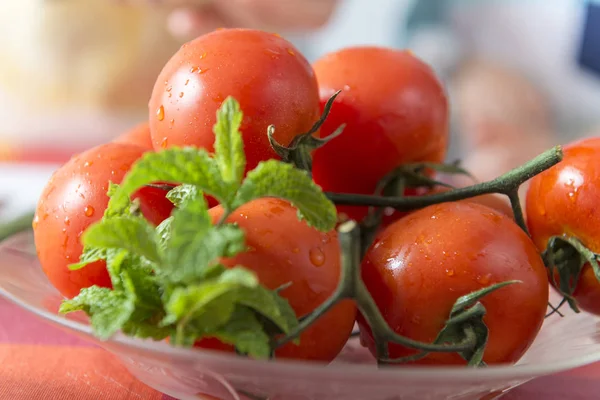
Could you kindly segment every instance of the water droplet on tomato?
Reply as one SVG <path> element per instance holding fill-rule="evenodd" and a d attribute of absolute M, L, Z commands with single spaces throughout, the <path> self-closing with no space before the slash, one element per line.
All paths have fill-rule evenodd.
<path fill-rule="evenodd" d="M 322 250 L 318 247 L 314 248 L 309 251 L 309 257 L 310 261 L 314 266 L 318 267 L 322 266 L 325 262 L 325 255 Z"/>
<path fill-rule="evenodd" d="M 66 260 L 70 260 L 71 256 L 70 258 L 70 255 L 66 255 L 65 258 Z"/>
<path fill-rule="evenodd" d="M 179 94 L 179 98 L 185 97 L 184 96 L 184 92 L 180 92 Z"/>
<path fill-rule="evenodd" d="M 300 252 L 300 249 L 298 248 L 294 248 L 293 247 L 292 252 L 296 254 Z"/>
<path fill-rule="evenodd" d="M 46 220 L 49 216 L 49 215 L 48 213 L 44 213 L 43 217 L 42 215 L 42 220 Z"/>
<path fill-rule="evenodd" d="M 168 98 L 171 98 L 172 97 L 172 93 L 168 93 Z"/>
<path fill-rule="evenodd" d="M 90 205 L 87 205 L 84 210 L 84 214 L 88 217 L 92 217 L 94 215 L 95 211 L 94 207 Z"/>
<path fill-rule="evenodd" d="M 282 36 L 281 35 L 277 33 L 275 33 L 271 34 L 276 37 L 281 38 Z"/>
<path fill-rule="evenodd" d="M 478 283 L 482 284 L 483 285 L 488 285 L 491 279 L 491 274 L 487 273 L 489 274 L 487 274 L 483 276 L 478 276 L 477 279 Z"/>
<path fill-rule="evenodd" d="M 71 225 L 70 224 L 70 220 L 68 216 L 66 216 L 64 220 L 64 224 L 67 226 Z"/>
<path fill-rule="evenodd" d="M 35 229 L 37 226 L 39 222 L 39 218 L 37 214 L 36 214 L 32 222 L 32 227 Z"/>
<path fill-rule="evenodd" d="M 190 73 L 195 73 L 200 71 L 200 67 L 196 66 L 194 66 L 190 68 Z"/>
<path fill-rule="evenodd" d="M 348 85 L 344 85 L 343 90 L 346 91 L 350 91 L 351 89 L 352 88 Z"/>
<path fill-rule="evenodd" d="M 168 86 L 165 90 L 167 91 L 165 92 L 171 92 L 172 88 L 172 86 Z"/>
<path fill-rule="evenodd" d="M 455 271 L 452 269 L 446 269 L 446 275 L 450 277 L 454 276 L 455 275 Z"/>
<path fill-rule="evenodd" d="M 203 68 L 205 69 L 200 69 L 200 72 L 199 70 L 198 74 L 202 74 L 206 73 L 209 69 L 210 68 Z"/>
<path fill-rule="evenodd" d="M 68 235 L 64 237 L 62 244 L 62 248 L 65 249 L 67 247 L 68 243 L 68 239 L 69 239 Z"/>
<path fill-rule="evenodd" d="M 190 81 L 191 80 L 187 79 L 184 84 L 186 87 L 189 83 Z"/>
<path fill-rule="evenodd" d="M 573 203 L 575 203 L 577 199 L 578 195 L 578 188 L 577 188 L 572 191 L 568 193 L 569 200 Z"/>
<path fill-rule="evenodd" d="M 277 215 L 281 215 L 285 210 L 281 207 L 279 206 L 275 206 L 270 209 L 270 210 L 273 214 Z"/>
<path fill-rule="evenodd" d="M 156 114 L 157 118 L 159 121 L 163 121 L 165 116 L 165 113 L 163 105 L 162 105 L 157 109 Z"/>
<path fill-rule="evenodd" d="M 84 163 L 84 167 L 89 167 L 93 165 L 93 161 L 87 161 Z"/>
<path fill-rule="evenodd" d="M 207 55 L 206 51 L 205 53 L 203 53 L 200 57 L 200 59 L 204 59 Z"/>
<path fill-rule="evenodd" d="M 288 48 L 286 50 L 288 53 L 289 54 L 292 56 L 295 56 L 295 53 L 292 49 Z"/>
<path fill-rule="evenodd" d="M 172 129 L 174 125 L 175 121 L 174 119 L 171 119 L 169 124 L 169 128 Z"/>
<path fill-rule="evenodd" d="M 164 149 L 167 147 L 168 143 L 168 139 L 167 137 L 163 137 L 163 138 L 160 144 L 160 147 Z"/>

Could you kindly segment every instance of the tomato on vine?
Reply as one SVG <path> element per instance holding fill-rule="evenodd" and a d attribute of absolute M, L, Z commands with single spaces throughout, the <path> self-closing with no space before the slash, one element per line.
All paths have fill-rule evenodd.
<path fill-rule="evenodd" d="M 87 227 L 101 219 L 109 201 L 107 194 L 109 182 L 119 183 L 134 162 L 140 158 L 146 150 L 141 147 L 129 144 L 109 143 L 91 149 L 74 157 L 55 172 L 43 191 L 37 205 L 33 226 L 36 249 L 42 267 L 50 282 L 66 297 L 74 297 L 82 288 L 94 285 L 110 287 L 111 283 L 103 261 L 98 261 L 82 269 L 73 271 L 68 268 L 69 264 L 77 263 L 82 252 L 80 237 Z M 156 225 L 169 216 L 173 207 L 172 203 L 166 199 L 164 191 L 152 188 L 141 188 L 133 197 L 139 199 L 141 211 L 148 220 Z"/>
<path fill-rule="evenodd" d="M 544 251 L 554 274 L 550 274 L 550 281 L 563 294 L 575 300 L 574 306 L 595 314 L 600 315 L 600 283 L 589 260 L 595 261 L 595 253 L 600 252 L 600 216 L 598 212 L 598 200 L 600 196 L 600 138 L 589 138 L 572 143 L 564 148 L 564 158 L 560 163 L 533 178 L 526 196 L 526 208 L 528 228 L 533 239 L 540 251 Z"/>
<path fill-rule="evenodd" d="M 278 157 L 270 145 L 267 135 L 268 125 L 274 125 L 276 129 L 274 137 L 278 142 L 287 145 L 296 135 L 308 132 L 319 117 L 319 99 L 318 88 L 314 72 L 307 60 L 292 44 L 277 35 L 255 30 L 241 29 L 223 29 L 202 36 L 184 45 L 167 63 L 158 78 L 149 103 L 150 125 L 153 144 L 156 150 L 176 146 L 191 145 L 213 151 L 215 114 L 226 96 L 232 96 L 239 102 L 245 113 L 241 129 L 247 158 L 247 171 L 253 169 L 261 161 Z"/>
<path fill-rule="evenodd" d="M 341 50 L 327 55 L 315 63 L 314 67 L 319 85 L 322 106 L 335 92 L 340 91 L 321 130 L 321 136 L 325 137 L 333 132 L 342 124 L 347 124 L 342 134 L 314 153 L 313 170 L 314 179 L 325 190 L 344 193 L 372 194 L 381 179 L 398 165 L 419 162 L 442 162 L 446 154 L 448 135 L 449 114 L 447 97 L 442 85 L 430 67 L 409 52 L 376 47 L 355 47 Z M 366 215 L 366 208 L 342 206 L 338 210 L 359 221 Z"/>
<path fill-rule="evenodd" d="M 299 318 L 311 312 L 322 303 L 334 292 L 340 278 L 340 255 L 336 232 L 322 233 L 308 226 L 305 222 L 298 220 L 296 209 L 285 201 L 268 198 L 253 201 L 241 207 L 227 218 L 227 223 L 237 223 L 246 233 L 246 243 L 250 250 L 222 262 L 229 267 L 242 265 L 256 273 L 262 285 L 273 290 L 281 287 L 280 295 L 288 301 Z M 355 320 L 355 305 L 350 301 L 345 301 L 338 304 L 301 335 L 299 346 L 290 342 L 276 351 L 276 357 L 323 361 L 328 362 L 333 360 L 340 352 L 350 336 Z M 205 339 L 197 343 L 199 347 L 234 350 L 213 339 Z M 211 209 L 210 214 L 216 222 L 221 217 L 223 210 L 221 205 Z"/>
<path fill-rule="evenodd" d="M 483 320 L 489 330 L 489 338 L 483 358 L 487 364 L 510 363 L 517 361 L 530 346 L 544 321 L 548 299 L 548 283 L 544 265 L 533 243 L 521 228 L 505 215 L 479 204 L 462 202 L 453 202 L 434 205 L 412 213 L 391 225 L 381 233 L 367 253 L 362 266 L 362 277 L 387 323 L 398 334 L 424 342 L 433 342 L 444 326 L 456 301 L 460 297 L 497 283 L 516 280 L 521 282 L 501 288 L 480 300 L 486 310 Z M 431 353 L 415 362 L 422 364 L 465 364 L 464 360 L 456 353 Z M 363 317 L 359 315 L 358 320 L 361 330 L 361 338 L 375 355 L 375 345 L 372 334 Z M 390 358 L 414 355 L 415 351 L 397 344 L 389 344 Z"/>

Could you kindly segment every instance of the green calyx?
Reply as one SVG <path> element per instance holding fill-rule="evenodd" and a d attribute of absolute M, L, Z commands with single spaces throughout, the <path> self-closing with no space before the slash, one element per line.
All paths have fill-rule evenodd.
<path fill-rule="evenodd" d="M 546 249 L 542 254 L 543 259 L 553 286 L 558 290 L 563 297 L 563 301 L 549 315 L 558 312 L 559 308 L 566 302 L 574 312 L 579 313 L 580 310 L 574 295 L 582 273 L 585 267 L 589 265 L 594 272 L 596 279 L 600 280 L 600 266 L 598 262 L 598 255 L 590 250 L 577 238 L 564 235 L 562 236 L 554 236 L 549 239 Z"/>

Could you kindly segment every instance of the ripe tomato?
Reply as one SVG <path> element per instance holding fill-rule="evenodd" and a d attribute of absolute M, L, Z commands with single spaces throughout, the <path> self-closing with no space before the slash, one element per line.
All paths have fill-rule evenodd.
<path fill-rule="evenodd" d="M 289 287 L 281 291 L 281 295 L 288 300 L 298 317 L 308 314 L 325 301 L 333 292 L 338 284 L 340 273 L 340 257 L 336 231 L 322 233 L 310 227 L 304 222 L 298 220 L 296 210 L 287 202 L 276 199 L 260 199 L 244 205 L 228 218 L 226 222 L 237 223 L 246 233 L 246 241 L 251 250 L 222 262 L 227 266 L 241 265 L 255 272 L 263 285 L 272 290 L 291 282 Z M 334 307 L 301 335 L 299 346 L 290 343 L 280 348 L 276 353 L 276 357 L 324 361 L 332 361 L 342 349 L 350 335 L 355 321 L 355 307 L 352 301 L 344 301 Z M 204 339 L 197 346 L 223 350 L 229 347 L 213 339 Z M 223 211 L 219 205 L 209 211 L 215 221 L 219 219 Z"/>
<path fill-rule="evenodd" d="M 372 194 L 381 178 L 400 164 L 429 161 L 442 162 L 447 150 L 449 116 L 448 103 L 444 89 L 432 70 L 409 52 L 375 47 L 356 47 L 344 49 L 326 56 L 314 64 L 320 91 L 322 106 L 336 91 L 341 90 L 321 131 L 321 136 L 328 136 L 343 123 L 347 124 L 343 134 L 314 153 L 313 170 L 314 180 L 326 190 L 349 193 Z M 366 212 L 365 208 L 344 206 L 337 209 L 355 219 L 362 219 Z"/>
<path fill-rule="evenodd" d="M 362 268 L 363 279 L 388 324 L 397 333 L 416 340 L 432 342 L 444 326 L 453 305 L 459 297 L 500 282 L 519 279 L 523 283 L 510 285 L 488 295 L 481 300 L 487 311 L 484 320 L 489 329 L 489 339 L 484 358 L 487 364 L 515 362 L 523 355 L 535 338 L 544 320 L 548 298 L 548 282 L 544 265 L 532 241 L 511 219 L 487 207 L 475 203 L 455 202 L 431 206 L 410 214 L 387 228 L 378 238 L 366 255 Z M 455 353 L 433 353 L 416 363 L 425 364 L 465 364 L 464 360 Z M 375 355 L 373 336 L 363 317 L 358 316 L 362 339 Z M 390 357 L 402 357 L 416 353 L 400 345 L 389 344 Z"/>
<path fill-rule="evenodd" d="M 128 144 L 108 143 L 91 149 L 73 158 L 55 172 L 46 186 L 39 200 L 33 224 L 35 242 L 41 266 L 52 284 L 65 296 L 70 298 L 78 294 L 81 288 L 97 285 L 110 288 L 110 280 L 103 261 L 90 264 L 84 268 L 76 271 L 69 270 L 68 265 L 78 261 L 82 251 L 80 236 L 88 226 L 101 219 L 109 201 L 107 194 L 109 180 L 118 184 L 133 164 L 146 151 L 141 147 Z M 169 216 L 173 206 L 164 196 L 165 192 L 151 188 L 144 188 L 134 194 L 133 198 L 139 198 L 144 216 L 156 225 Z"/>
<path fill-rule="evenodd" d="M 191 145 L 212 150 L 214 139 L 213 126 L 216 120 L 216 112 L 226 97 L 233 96 L 239 103 L 244 115 L 242 131 L 247 159 L 247 170 L 253 169 L 260 161 L 278 157 L 268 142 L 267 129 L 272 123 L 276 128 L 275 139 L 286 146 L 297 134 L 308 132 L 319 116 L 319 101 L 318 88 L 314 72 L 307 61 L 293 45 L 279 36 L 255 30 L 239 29 L 223 29 L 200 37 L 184 45 L 166 65 L 159 76 L 154 88 L 149 105 L 151 134 L 155 149 L 177 146 Z"/>
<path fill-rule="evenodd" d="M 597 178 L 600 174 L 600 138 L 590 138 L 572 143 L 564 148 L 564 158 L 560 163 L 533 178 L 526 196 L 526 207 L 528 228 L 533 239 L 540 251 L 544 251 L 551 236 L 567 235 L 578 239 L 593 252 L 600 252 L 600 216 L 597 211 L 600 194 L 600 183 Z M 600 315 L 600 285 L 590 265 L 585 264 L 573 294 L 582 309 Z"/>
<path fill-rule="evenodd" d="M 150 133 L 149 124 L 146 122 L 139 124 L 128 131 L 119 136 L 112 141 L 115 143 L 121 143 L 132 144 L 140 146 L 147 150 L 152 150 L 153 148 Z"/>
<path fill-rule="evenodd" d="M 509 217 L 514 218 L 513 211 L 507 196 L 502 195 L 498 194 L 487 194 L 465 199 L 459 201 L 466 202 L 472 202 L 480 204 L 491 208 Z M 430 190 L 425 194 L 430 194 L 443 193 L 448 191 L 451 189 L 443 186 L 438 186 Z"/>

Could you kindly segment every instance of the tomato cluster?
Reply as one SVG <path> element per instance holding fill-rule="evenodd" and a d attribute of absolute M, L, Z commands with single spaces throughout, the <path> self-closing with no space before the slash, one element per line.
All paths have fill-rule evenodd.
<path fill-rule="evenodd" d="M 441 163 L 445 158 L 448 141 L 449 107 L 444 88 L 430 67 L 409 52 L 377 47 L 353 47 L 328 54 L 312 66 L 294 46 L 280 36 L 255 30 L 228 29 L 206 34 L 182 46 L 160 73 L 149 101 L 149 120 L 116 139 L 74 157 L 53 175 L 39 201 L 33 227 L 40 262 L 51 283 L 69 299 L 90 285 L 111 286 L 104 262 L 99 261 L 81 270 L 69 270 L 68 265 L 77 261 L 82 252 L 80 237 L 87 227 L 101 219 L 108 202 L 108 182 L 119 183 L 135 161 L 146 153 L 179 146 L 193 146 L 213 151 L 215 114 L 228 95 L 238 100 L 245 115 L 241 126 L 248 172 L 262 161 L 279 158 L 268 140 L 267 127 L 275 125 L 274 140 L 286 147 L 299 135 L 310 131 L 332 96 L 340 90 L 326 119 L 314 136 L 325 138 L 345 123 L 343 134 L 313 152 L 312 178 L 324 191 L 368 195 L 375 193 L 381 180 L 396 167 L 416 163 Z M 593 251 L 600 245 L 595 200 L 600 194 L 600 186 L 594 181 L 600 170 L 600 145 L 592 141 L 571 146 L 562 164 L 534 178 L 526 203 L 533 241 L 512 219 L 512 210 L 497 197 L 487 196 L 429 206 L 413 213 L 388 215 L 362 262 L 362 278 L 391 330 L 417 341 L 432 342 L 443 327 L 457 298 L 497 283 L 515 279 L 518 283 L 495 291 L 481 300 L 487 311 L 483 319 L 490 331 L 484 361 L 488 363 L 511 363 L 519 359 L 536 337 L 544 319 L 548 298 L 548 275 L 540 254 L 552 236 L 574 235 Z M 287 202 L 270 198 L 249 202 L 227 218 L 244 229 L 249 250 L 223 262 L 227 268 L 241 264 L 255 272 L 264 286 L 273 290 L 284 286 L 279 295 L 287 299 L 299 318 L 310 313 L 334 293 L 340 280 L 340 248 L 336 231 L 321 233 L 297 218 L 295 209 Z M 370 328 L 351 300 L 344 300 L 328 311 L 301 335 L 300 345 L 290 343 L 277 350 L 277 357 L 332 361 L 346 344 L 357 319 L 363 343 L 376 354 L 376 348 Z M 173 206 L 160 188 L 145 187 L 134 194 L 145 217 L 156 226 L 171 215 Z M 584 309 L 599 313 L 600 286 L 591 267 L 585 266 L 574 294 Z M 465 361 L 455 353 L 432 353 L 415 362 L 430 364 L 461 364 Z M 359 221 L 367 216 L 367 206 L 338 206 L 339 213 Z M 391 358 L 412 355 L 415 351 L 393 343 L 388 345 Z M 232 351 L 229 347 L 209 337 L 196 343 L 200 347 Z M 442 193 L 450 189 L 428 186 L 417 193 Z M 224 212 L 218 204 L 209 211 L 216 222 Z M 404 195 L 418 194 L 405 186 Z"/>

